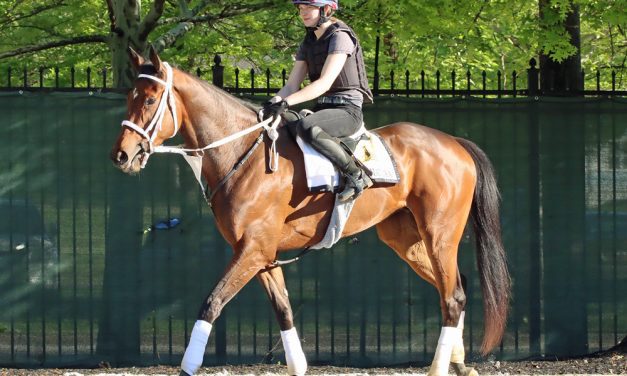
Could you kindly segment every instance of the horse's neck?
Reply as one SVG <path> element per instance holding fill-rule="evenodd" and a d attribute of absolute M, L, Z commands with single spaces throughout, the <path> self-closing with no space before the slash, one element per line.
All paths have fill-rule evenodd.
<path fill-rule="evenodd" d="M 185 105 L 185 109 L 189 122 L 186 126 L 187 130 L 183 135 L 188 147 L 201 148 L 211 143 L 225 138 L 239 131 L 254 125 L 258 122 L 256 115 L 251 109 L 242 104 L 239 100 L 216 88 L 207 87 L 186 76 L 183 84 L 176 87 Z M 208 169 L 211 173 L 210 184 L 212 180 L 216 180 L 225 175 L 252 144 L 252 140 L 258 136 L 258 132 L 253 132 L 216 149 L 211 150 L 205 153 L 205 163 L 209 163 Z"/>

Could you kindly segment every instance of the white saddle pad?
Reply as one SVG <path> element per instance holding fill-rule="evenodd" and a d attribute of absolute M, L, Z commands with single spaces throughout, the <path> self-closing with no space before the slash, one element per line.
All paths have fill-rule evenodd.
<path fill-rule="evenodd" d="M 399 176 L 396 165 L 387 147 L 382 140 L 377 134 L 367 131 L 363 125 L 360 129 L 350 137 L 354 139 L 362 138 L 358 143 L 354 153 L 356 158 L 366 165 L 372 173 L 371 179 L 376 183 L 387 183 L 394 184 L 399 181 Z M 338 171 L 332 163 L 324 156 L 317 151 L 310 145 L 306 143 L 299 137 L 297 137 L 297 142 L 303 152 L 308 186 L 311 192 L 317 192 L 326 191 L 333 192 L 338 188 L 340 180 Z M 367 137 L 361 137 L 364 133 Z"/>

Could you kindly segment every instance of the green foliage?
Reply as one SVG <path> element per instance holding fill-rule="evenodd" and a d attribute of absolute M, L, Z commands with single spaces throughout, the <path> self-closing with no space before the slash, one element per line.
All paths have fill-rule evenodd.
<path fill-rule="evenodd" d="M 390 85 L 390 72 L 394 70 L 396 84 L 402 83 L 406 69 L 410 74 L 411 87 L 420 87 L 420 72 L 424 70 L 428 87 L 435 87 L 435 71 L 441 71 L 443 87 L 449 87 L 451 71 L 457 72 L 458 84 L 465 82 L 466 72 L 470 71 L 474 87 L 482 87 L 481 72 L 486 71 L 488 88 L 495 87 L 496 71 L 503 73 L 505 87 L 510 87 L 510 77 L 515 70 L 522 79 L 530 58 L 537 56 L 541 51 L 559 62 L 576 53 L 562 24 L 573 3 L 579 7 L 581 16 L 582 66 L 588 74 L 588 87 L 595 85 L 593 71 L 601 70 L 603 86 L 609 88 L 612 69 L 617 72 L 617 88 L 625 87 L 625 63 L 627 56 L 627 8 L 625 0 L 549 0 L 540 21 L 538 3 L 519 0 L 472 0 L 461 2 L 457 0 L 400 0 L 392 2 L 385 0 L 342 0 L 338 17 L 350 24 L 360 36 L 371 80 L 374 72 L 376 38 L 380 36 L 379 70 L 382 88 Z M 221 55 L 225 69 L 225 83 L 233 86 L 236 67 L 240 72 L 240 81 L 244 87 L 249 85 L 251 68 L 257 73 L 256 86 L 265 85 L 264 71 L 270 69 L 273 86 L 281 85 L 281 69 L 289 72 L 295 51 L 304 33 L 301 23 L 293 6 L 286 0 L 252 0 L 244 1 L 224 0 L 209 2 L 195 1 L 166 2 L 157 27 L 149 34 L 148 42 L 153 42 L 171 30 L 196 7 L 203 7 L 195 17 L 214 17 L 205 22 L 193 21 L 193 27 L 178 38 L 161 53 L 163 58 L 189 71 L 200 69 L 203 77 L 209 79 L 215 53 Z M 0 0 L 0 54 L 27 46 L 91 35 L 111 38 L 110 25 L 106 2 L 101 0 L 36 0 L 30 1 Z M 60 66 L 61 85 L 68 84 L 70 66 L 76 66 L 77 82 L 84 87 L 86 67 L 93 66 L 92 83 L 99 85 L 102 79 L 93 77 L 103 68 L 111 69 L 113 51 L 107 42 L 68 45 L 0 59 L 0 85 L 6 85 L 6 69 L 10 66 L 18 70 L 28 67 L 31 84 L 38 84 L 38 67 L 45 67 L 47 87 L 54 83 L 53 66 Z M 146 17 L 153 2 L 145 2 L 139 12 L 141 17 Z M 14 73 L 13 84 L 21 83 L 21 73 Z M 47 4 L 50 9 L 34 12 Z"/>

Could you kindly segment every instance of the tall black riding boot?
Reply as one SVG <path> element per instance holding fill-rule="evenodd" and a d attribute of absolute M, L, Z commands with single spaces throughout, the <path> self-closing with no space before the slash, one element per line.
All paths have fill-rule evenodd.
<path fill-rule="evenodd" d="M 355 199 L 367 188 L 373 184 L 369 176 L 357 165 L 353 159 L 341 145 L 332 137 L 320 128 L 314 126 L 311 130 L 311 145 L 318 151 L 328 158 L 340 171 L 344 177 L 345 183 L 343 191 L 338 194 L 338 201 L 344 202 Z"/>

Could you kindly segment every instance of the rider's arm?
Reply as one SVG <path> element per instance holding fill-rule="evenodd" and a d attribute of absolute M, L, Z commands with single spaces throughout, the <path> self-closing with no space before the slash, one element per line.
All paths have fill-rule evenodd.
<path fill-rule="evenodd" d="M 328 55 L 322 70 L 320 78 L 301 89 L 288 95 L 287 97 L 283 97 L 290 106 L 317 98 L 325 93 L 329 90 L 343 68 L 348 56 L 347 54 L 341 53 Z"/>
<path fill-rule="evenodd" d="M 274 98 L 278 97 L 280 98 L 272 101 L 278 101 L 282 99 L 299 90 L 301 84 L 304 80 L 307 73 L 307 63 L 302 60 L 296 60 L 285 85 L 277 94 Z"/>

